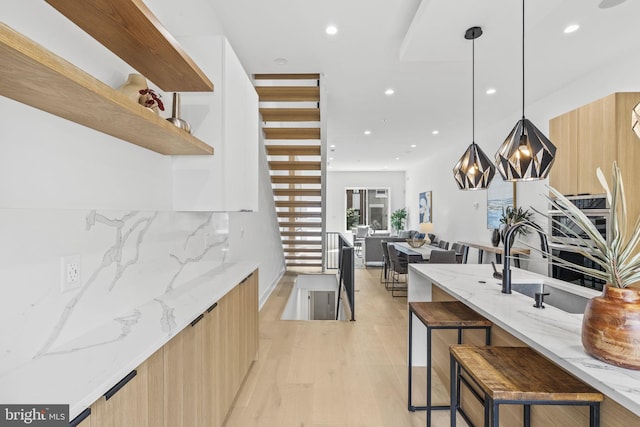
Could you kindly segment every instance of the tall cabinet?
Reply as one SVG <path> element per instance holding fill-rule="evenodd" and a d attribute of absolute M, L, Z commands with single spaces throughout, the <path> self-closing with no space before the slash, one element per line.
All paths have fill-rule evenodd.
<path fill-rule="evenodd" d="M 630 222 L 634 222 L 636 217 L 640 214 L 640 198 L 631 190 L 640 185 L 640 175 L 636 172 L 640 161 L 640 140 L 631 129 L 631 111 L 640 100 L 640 93 L 634 92 L 612 94 L 554 118 L 550 120 L 549 127 L 550 138 L 558 148 L 555 163 L 550 175 L 550 185 L 566 195 L 574 194 L 600 194 L 604 192 L 596 176 L 596 169 L 600 167 L 610 183 L 612 163 L 616 160 L 622 172 L 625 184 Z"/>
<path fill-rule="evenodd" d="M 216 91 L 212 93 L 187 93 L 182 96 L 183 116 L 192 118 L 191 123 L 196 134 L 208 140 L 215 150 L 215 156 L 176 156 L 173 160 L 173 204 L 175 210 L 202 211 L 258 211 L 258 179 L 259 121 L 258 96 L 251 81 L 227 39 L 219 35 L 182 38 L 180 43 L 191 51 L 194 57 L 216 84 Z"/>

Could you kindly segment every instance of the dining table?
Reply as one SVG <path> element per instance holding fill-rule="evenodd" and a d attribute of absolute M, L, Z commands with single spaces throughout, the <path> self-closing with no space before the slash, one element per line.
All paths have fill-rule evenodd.
<path fill-rule="evenodd" d="M 397 251 L 403 253 L 407 258 L 409 263 L 429 262 L 431 252 L 435 250 L 442 250 L 434 246 L 426 245 L 426 244 L 420 247 L 411 247 L 408 243 L 404 242 L 389 242 L 393 244 Z"/>

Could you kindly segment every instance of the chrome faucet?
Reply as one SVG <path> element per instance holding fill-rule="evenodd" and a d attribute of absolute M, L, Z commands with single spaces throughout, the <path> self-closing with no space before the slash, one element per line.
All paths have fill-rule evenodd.
<path fill-rule="evenodd" d="M 521 221 L 514 224 L 506 230 L 504 238 L 503 268 L 502 281 L 502 293 L 511 294 L 511 274 L 510 263 L 512 240 L 512 236 L 516 230 L 524 226 L 529 226 L 537 231 L 540 239 L 541 250 L 544 258 L 547 258 L 548 248 L 548 243 L 547 238 L 542 228 L 538 225 L 530 221 Z"/>

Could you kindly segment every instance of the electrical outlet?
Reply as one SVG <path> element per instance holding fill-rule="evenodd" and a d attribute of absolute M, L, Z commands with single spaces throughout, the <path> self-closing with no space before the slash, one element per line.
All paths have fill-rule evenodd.
<path fill-rule="evenodd" d="M 70 255 L 61 257 L 61 292 L 66 292 L 81 287 L 81 259 L 80 255 Z"/>

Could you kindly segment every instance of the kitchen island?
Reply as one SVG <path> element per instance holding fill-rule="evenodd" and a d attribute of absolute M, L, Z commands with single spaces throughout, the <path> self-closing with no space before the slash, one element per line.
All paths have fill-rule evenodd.
<path fill-rule="evenodd" d="M 640 372 L 616 367 L 602 362 L 586 354 L 581 343 L 581 330 L 582 314 L 574 314 L 566 312 L 547 304 L 545 309 L 533 308 L 533 299 L 515 292 L 509 295 L 501 293 L 500 280 L 492 277 L 492 267 L 486 264 L 449 265 L 411 264 L 409 269 L 408 288 L 408 301 L 459 300 L 494 323 L 494 330 L 499 336 L 492 341 L 496 345 L 510 345 L 514 342 L 531 347 L 561 367 L 595 388 L 604 394 L 602 425 L 640 425 Z M 559 289 L 588 298 L 599 295 L 599 292 L 520 269 L 513 269 L 513 283 L 544 283 L 550 290 Z M 414 366 L 424 366 L 426 350 L 425 327 L 414 318 L 413 329 L 413 355 Z M 506 344 L 504 336 L 509 336 Z"/>

